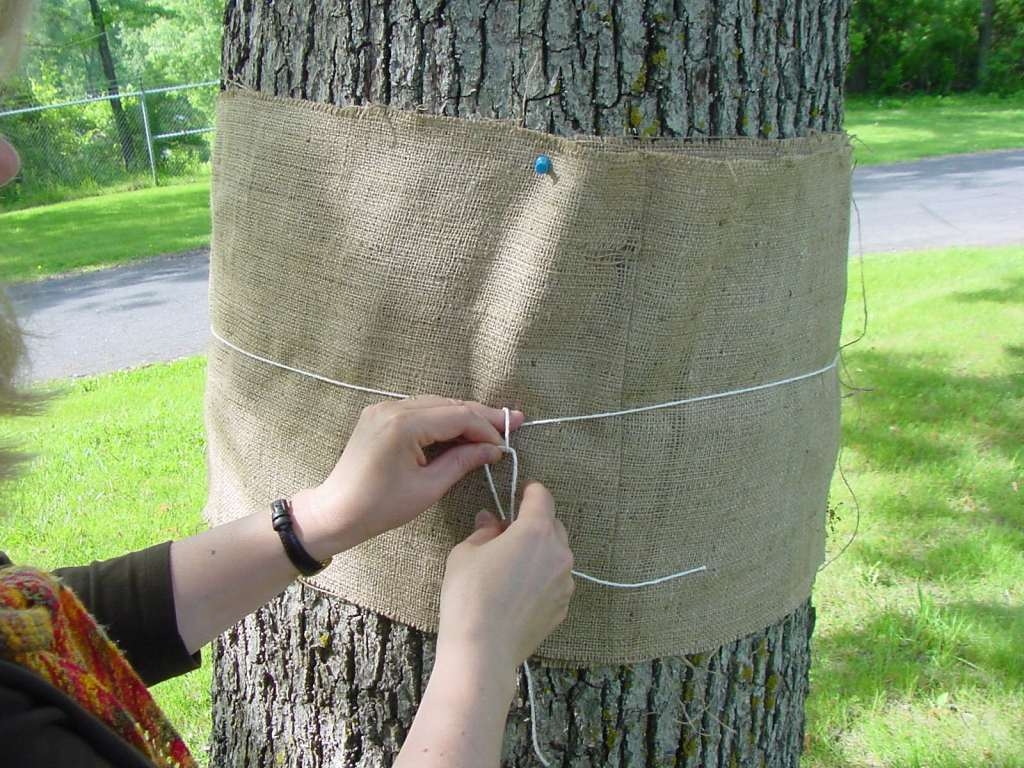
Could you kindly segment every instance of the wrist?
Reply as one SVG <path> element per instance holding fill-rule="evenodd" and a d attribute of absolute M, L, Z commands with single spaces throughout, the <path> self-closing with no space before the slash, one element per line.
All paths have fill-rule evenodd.
<path fill-rule="evenodd" d="M 478 702 L 492 701 L 507 709 L 515 693 L 517 665 L 507 661 L 502 653 L 477 643 L 445 638 L 443 630 L 438 636 L 434 668 L 431 678 L 460 680 L 466 690 L 472 692 Z"/>
<path fill-rule="evenodd" d="M 341 515 L 332 514 L 329 506 L 325 501 L 319 488 L 311 488 L 299 491 L 291 498 L 293 530 L 303 546 L 312 557 L 319 561 L 325 561 L 337 554 L 359 543 L 354 538 L 351 526 L 347 525 Z"/>
<path fill-rule="evenodd" d="M 459 673 L 472 676 L 475 682 L 490 681 L 493 685 L 507 687 L 508 701 L 515 692 L 515 676 L 518 665 L 499 639 L 489 639 L 482 634 L 474 636 L 469 633 L 455 633 L 442 622 L 438 636 L 436 654 L 436 665 L 458 669 Z"/>

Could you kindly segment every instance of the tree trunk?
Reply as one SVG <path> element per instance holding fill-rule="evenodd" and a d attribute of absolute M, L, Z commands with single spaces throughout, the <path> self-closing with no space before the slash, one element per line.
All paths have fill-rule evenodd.
<path fill-rule="evenodd" d="M 270 93 L 342 104 L 380 103 L 450 115 L 513 119 L 535 129 L 560 134 L 792 137 L 814 130 L 840 130 L 850 0 L 696 0 L 629 2 L 410 2 L 339 0 L 230 0 L 225 11 L 223 80 Z M 297 583 L 268 607 L 244 620 L 214 646 L 214 723 L 210 763 L 219 766 L 390 766 L 411 724 L 433 662 L 434 638 Z M 569 766 L 796 766 L 802 747 L 814 612 L 809 602 L 775 625 L 710 653 L 659 659 L 631 666 L 538 670 L 540 741 L 558 764 Z M 523 687 L 508 718 L 504 762 L 511 766 L 536 766 L 529 741 L 529 713 Z"/>
<path fill-rule="evenodd" d="M 979 35 L 977 69 L 977 75 L 975 81 L 975 86 L 984 85 L 987 66 L 992 44 L 995 6 L 995 0 L 981 0 L 981 10 L 979 24 Z"/>
<path fill-rule="evenodd" d="M 119 87 L 112 54 L 109 44 L 105 20 L 98 0 L 89 0 L 90 11 L 96 34 L 96 38 L 101 65 L 106 82 L 105 90 L 112 97 L 109 101 L 113 115 L 125 168 L 130 171 L 134 168 L 134 140 L 128 119 L 119 96 Z"/>

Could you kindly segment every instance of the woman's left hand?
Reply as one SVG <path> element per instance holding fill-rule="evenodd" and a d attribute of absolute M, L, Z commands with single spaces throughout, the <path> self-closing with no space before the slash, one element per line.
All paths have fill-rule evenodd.
<path fill-rule="evenodd" d="M 344 549 L 409 522 L 442 497 L 457 482 L 470 472 L 502 458 L 504 412 L 475 402 L 453 400 L 435 396 L 422 396 L 399 401 L 388 401 L 365 408 L 335 468 L 320 486 L 296 494 L 293 500 L 293 515 L 297 533 L 312 556 L 323 561 Z M 510 428 L 517 429 L 525 419 L 520 411 L 511 411 Z"/>

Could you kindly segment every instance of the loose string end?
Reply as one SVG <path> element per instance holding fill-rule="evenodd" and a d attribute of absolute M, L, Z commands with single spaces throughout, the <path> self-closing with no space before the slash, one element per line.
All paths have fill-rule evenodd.
<path fill-rule="evenodd" d="M 550 766 L 550 761 L 541 748 L 539 738 L 537 726 L 537 715 L 536 700 L 533 677 L 528 662 L 524 660 L 523 668 L 527 683 L 527 691 L 530 710 L 531 736 L 533 749 L 536 756 L 540 763 L 547 768 Z"/>

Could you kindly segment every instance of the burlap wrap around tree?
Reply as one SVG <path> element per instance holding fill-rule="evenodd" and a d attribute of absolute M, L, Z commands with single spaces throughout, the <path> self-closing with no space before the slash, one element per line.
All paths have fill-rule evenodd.
<path fill-rule="evenodd" d="M 845 292 L 851 160 L 848 138 L 832 134 L 785 140 L 568 140 L 492 121 L 447 118 L 373 107 L 339 107 L 229 91 L 220 100 L 214 160 L 210 317 L 217 333 L 252 354 L 350 384 L 409 394 L 432 393 L 522 408 L 530 420 L 614 411 L 778 381 L 826 367 L 836 357 Z M 639 582 L 703 565 L 707 571 L 652 587 L 620 590 L 579 580 L 568 619 L 539 649 L 555 665 L 611 664 L 706 650 L 772 623 L 805 601 L 824 552 L 827 492 L 839 441 L 839 391 L 835 368 L 815 376 L 750 393 L 615 418 L 525 427 L 513 436 L 523 478 L 540 480 L 552 490 L 580 571 L 615 582 Z M 333 466 L 364 407 L 381 399 L 256 361 L 214 339 L 209 352 L 207 419 L 210 459 L 209 522 L 217 523 L 269 508 L 270 500 L 321 481 Z M 480 471 L 412 523 L 338 556 L 313 585 L 415 627 L 435 631 L 445 557 L 469 533 L 476 511 L 495 506 Z M 507 495 L 510 469 L 506 460 L 495 471 L 499 491 Z M 550 174 L 535 174 L 533 161 L 542 153 L 553 161 Z"/>

